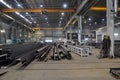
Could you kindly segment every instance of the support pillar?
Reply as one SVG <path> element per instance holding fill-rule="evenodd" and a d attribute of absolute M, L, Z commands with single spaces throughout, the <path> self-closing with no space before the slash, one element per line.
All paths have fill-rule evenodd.
<path fill-rule="evenodd" d="M 29 35 L 29 31 L 30 30 L 26 29 L 26 40 L 28 43 Z"/>
<path fill-rule="evenodd" d="M 72 41 L 72 26 L 70 26 L 70 41 Z"/>
<path fill-rule="evenodd" d="M 11 37 L 12 43 L 16 43 L 16 31 L 15 27 L 12 27 L 11 33 Z"/>
<path fill-rule="evenodd" d="M 78 34 L 78 40 L 80 44 L 82 42 L 81 38 L 82 34 L 82 16 L 79 16 L 78 19 L 78 31 L 79 29 Z"/>
<path fill-rule="evenodd" d="M 24 36 L 25 32 L 25 30 L 22 26 L 21 30 L 22 29 L 21 33 L 22 31 L 21 35 L 21 39 L 23 43 L 24 41 L 25 34 Z"/>
<path fill-rule="evenodd" d="M 20 27 L 16 26 L 16 43 L 20 42 L 19 41 L 19 28 Z"/>
<path fill-rule="evenodd" d="M 111 39 L 111 47 L 110 51 L 111 49 L 111 54 L 110 55 L 114 57 L 114 5 L 113 7 L 114 3 L 113 1 L 115 0 L 107 0 L 107 35 L 109 35 Z"/>

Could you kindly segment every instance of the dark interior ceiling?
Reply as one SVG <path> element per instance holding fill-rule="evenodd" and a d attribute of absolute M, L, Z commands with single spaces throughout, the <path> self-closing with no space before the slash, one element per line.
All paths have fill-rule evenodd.
<path fill-rule="evenodd" d="M 26 12 L 21 12 L 20 15 L 25 16 L 23 17 L 27 19 L 28 20 L 22 19 L 24 18 L 17 15 L 19 14 L 13 13 L 5 13 L 8 15 L 20 21 L 25 24 L 30 25 L 32 26 L 30 27 L 61 27 L 65 26 L 66 22 L 70 19 L 70 16 L 74 13 L 69 13 L 67 12 L 63 14 L 65 15 L 61 15 L 61 12 L 50 13 L 46 12 L 41 12 L 43 13 L 37 12 L 36 13 L 28 12 L 30 13 Z M 63 6 L 63 4 L 67 4 L 66 10 L 67 9 L 72 8 L 73 10 L 76 6 L 77 7 L 76 3 L 82 1 L 80 0 L 70 0 L 72 1 L 66 0 L 1 0 L 3 1 L 8 5 L 10 6 L 7 6 L 1 2 L 0 5 L 0 9 L 9 8 L 11 7 L 15 9 L 28 9 L 43 8 L 43 9 L 46 8 L 57 8 L 58 10 L 60 9 L 64 9 Z M 8 20 L 7 22 L 9 23 Z"/>
<path fill-rule="evenodd" d="M 88 10 L 84 15 L 83 23 L 85 27 L 86 28 L 90 28 L 94 30 L 100 27 L 106 26 L 106 11 L 96 11 Z M 106 7 L 106 0 L 100 0 L 92 7 Z"/>
<path fill-rule="evenodd" d="M 86 29 L 90 28 L 94 30 L 98 29 L 98 28 L 106 26 L 107 21 L 106 23 L 107 20 L 106 19 L 106 14 L 107 16 L 106 11 L 100 11 L 102 10 L 98 11 L 89 10 L 85 13 L 87 14 L 84 14 L 83 24 L 85 27 L 83 28 L 88 28 Z M 106 0 L 100 0 L 97 2 L 98 3 L 93 6 L 94 7 L 106 7 Z M 118 0 L 118 6 L 120 6 L 120 1 Z M 116 17 L 119 17 L 120 15 L 119 10 L 118 12 L 118 16 Z M 89 20 L 90 19 L 92 20 Z"/>
<path fill-rule="evenodd" d="M 34 13 L 30 12 L 22 12 L 18 13 L 4 13 L 10 16 L 23 23 L 32 27 L 64 27 L 69 20 L 73 14 L 73 12 L 65 12 L 64 15 L 61 15 L 62 12 L 52 12 L 54 13 L 42 12 L 43 13 L 39 12 Z M 57 8 L 59 11 L 59 9 L 63 9 L 65 8 L 63 8 L 63 4 L 67 4 L 67 7 L 65 9 L 69 9 L 73 8 L 71 9 L 76 9 L 80 3 L 84 0 L 0 0 L 6 2 L 7 5 L 10 5 L 8 6 L 6 6 L 6 5 L 1 2 L 0 3 L 0 9 L 9 8 L 11 7 L 15 9 L 28 9 L 43 8 L 41 9 L 50 8 Z M 106 11 L 95 11 L 89 10 L 84 14 L 83 19 L 83 25 L 86 26 L 90 27 L 94 29 L 98 28 L 102 26 L 105 26 L 106 24 Z M 106 5 L 106 0 L 99 0 L 94 6 L 94 7 L 98 6 L 99 7 L 105 7 Z M 5 17 L 5 16 L 2 15 L 0 16 L 2 20 L 7 22 L 8 24 L 12 22 L 12 20 Z M 120 6 L 120 1 L 118 2 L 119 6 Z"/>

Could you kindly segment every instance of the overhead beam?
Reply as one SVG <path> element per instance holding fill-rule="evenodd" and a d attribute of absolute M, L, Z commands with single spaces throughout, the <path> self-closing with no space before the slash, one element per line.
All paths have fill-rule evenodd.
<path fill-rule="evenodd" d="M 75 9 L 73 8 L 68 9 L 56 8 L 41 8 L 27 9 L 13 9 L 8 8 L 4 9 L 1 9 L 2 12 L 50 12 L 48 13 L 57 12 L 75 12 Z"/>
<path fill-rule="evenodd" d="M 108 9 L 105 7 L 91 7 L 90 10 L 95 11 L 106 11 Z M 120 11 L 120 7 L 119 6 L 118 11 Z"/>
<path fill-rule="evenodd" d="M 6 13 L 11 12 L 50 12 L 48 13 L 57 12 L 75 12 L 75 9 L 74 8 L 68 9 L 54 8 L 43 8 L 45 9 L 40 8 L 28 9 L 16 9 L 4 8 L 6 9 L 1 9 L 1 11 Z M 106 11 L 108 9 L 105 7 L 91 7 L 90 10 L 95 11 Z M 120 7 L 118 9 L 120 12 Z"/>
<path fill-rule="evenodd" d="M 35 30 L 63 30 L 63 28 L 45 28 L 44 28 L 35 27 L 31 29 Z"/>

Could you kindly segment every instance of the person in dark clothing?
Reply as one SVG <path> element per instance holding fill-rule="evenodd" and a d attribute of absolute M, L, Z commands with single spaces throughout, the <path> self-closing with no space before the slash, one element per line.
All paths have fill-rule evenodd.
<path fill-rule="evenodd" d="M 110 37 L 107 35 L 105 35 L 102 43 L 103 56 L 103 58 L 110 56 L 109 55 L 111 43 Z"/>

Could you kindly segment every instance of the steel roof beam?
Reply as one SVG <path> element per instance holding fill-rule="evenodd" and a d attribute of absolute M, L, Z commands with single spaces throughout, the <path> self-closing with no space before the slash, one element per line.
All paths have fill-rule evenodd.
<path fill-rule="evenodd" d="M 46 28 L 45 28 L 36 27 L 31 29 L 35 30 L 63 30 L 63 28 Z"/>
<path fill-rule="evenodd" d="M 54 8 L 48 8 L 40 9 L 42 8 L 29 9 L 13 9 L 8 8 L 4 9 L 1 9 L 2 12 L 7 12 L 5 13 L 10 12 L 50 12 L 48 13 L 55 12 L 75 12 L 75 9 L 71 8 L 72 9 L 68 9 Z M 106 11 L 108 9 L 105 7 L 91 7 L 90 10 L 95 11 Z M 120 7 L 118 9 L 120 12 Z"/>
<path fill-rule="evenodd" d="M 108 9 L 105 7 L 91 7 L 90 10 L 97 11 L 106 11 Z M 119 6 L 118 11 L 120 11 L 120 7 Z"/>
<path fill-rule="evenodd" d="M 7 8 L 5 9 L 1 9 L 2 12 L 50 12 L 48 13 L 57 12 L 75 12 L 75 9 L 73 8 L 68 9 L 56 8 L 46 8 L 42 9 L 44 8 L 40 8 L 28 9 L 13 9 Z"/>

